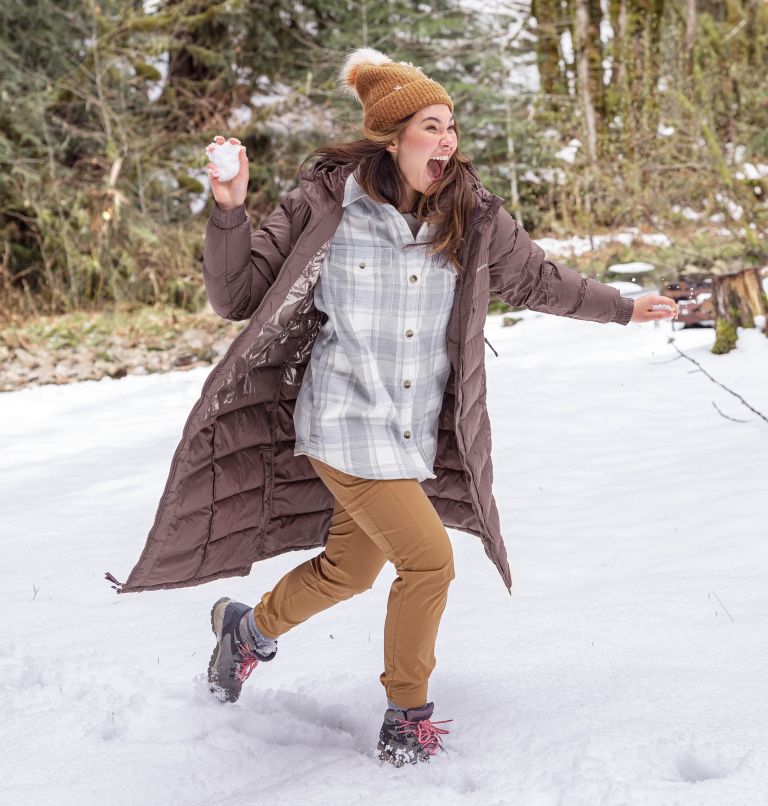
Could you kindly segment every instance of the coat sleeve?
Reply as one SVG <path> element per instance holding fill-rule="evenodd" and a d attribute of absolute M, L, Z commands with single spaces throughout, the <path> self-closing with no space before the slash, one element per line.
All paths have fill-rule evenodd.
<path fill-rule="evenodd" d="M 250 318 L 257 309 L 291 250 L 297 234 L 294 194 L 288 193 L 281 201 L 277 208 L 266 217 L 258 230 L 254 230 L 244 204 L 231 210 L 225 210 L 215 202 L 206 227 L 203 262 L 203 277 L 207 295 L 214 310 L 223 318 L 237 321 Z"/>
<path fill-rule="evenodd" d="M 635 301 L 624 296 L 614 287 L 583 276 L 578 272 L 559 263 L 546 259 L 542 248 L 531 240 L 528 234 L 504 208 L 500 208 L 496 217 L 489 252 L 489 289 L 511 306 L 525 306 L 534 311 L 603 323 L 614 322 L 625 325 L 630 321 Z"/>

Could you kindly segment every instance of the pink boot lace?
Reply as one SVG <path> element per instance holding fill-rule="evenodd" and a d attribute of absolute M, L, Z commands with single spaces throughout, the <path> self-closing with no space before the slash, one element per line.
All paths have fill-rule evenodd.
<path fill-rule="evenodd" d="M 241 682 L 245 681 L 259 663 L 259 657 L 245 644 L 238 644 L 238 651 L 245 662 L 239 664 L 235 677 Z"/>
<path fill-rule="evenodd" d="M 452 719 L 444 720 L 433 722 L 424 718 L 423 720 L 405 721 L 399 721 L 396 725 L 396 733 L 403 734 L 412 731 L 418 741 L 430 755 L 435 755 L 438 749 L 443 749 L 441 735 L 448 734 L 449 730 L 436 727 L 438 725 L 453 721 Z"/>

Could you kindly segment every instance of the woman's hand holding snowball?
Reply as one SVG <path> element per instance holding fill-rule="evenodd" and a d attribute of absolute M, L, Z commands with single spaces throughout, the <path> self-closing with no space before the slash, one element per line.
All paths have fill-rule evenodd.
<path fill-rule="evenodd" d="M 676 318 L 678 315 L 678 306 L 675 300 L 668 297 L 653 293 L 649 293 L 641 296 L 634 299 L 633 311 L 630 321 L 635 322 L 644 322 L 669 318 Z"/>
<path fill-rule="evenodd" d="M 207 170 L 213 195 L 218 205 L 223 209 L 230 210 L 242 205 L 246 199 L 249 174 L 246 150 L 237 138 L 230 138 L 226 142 L 224 136 L 218 135 L 206 148 L 206 153 L 210 161 L 207 166 Z"/>

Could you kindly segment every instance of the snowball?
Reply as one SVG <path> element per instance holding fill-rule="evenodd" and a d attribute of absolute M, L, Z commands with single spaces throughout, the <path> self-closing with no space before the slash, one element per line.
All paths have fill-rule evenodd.
<path fill-rule="evenodd" d="M 240 167 L 240 160 L 239 156 L 241 148 L 240 144 L 233 144 L 227 141 L 220 145 L 215 141 L 206 146 L 206 155 L 209 161 L 214 164 L 218 172 L 219 181 L 224 182 L 230 181 L 238 174 Z"/>

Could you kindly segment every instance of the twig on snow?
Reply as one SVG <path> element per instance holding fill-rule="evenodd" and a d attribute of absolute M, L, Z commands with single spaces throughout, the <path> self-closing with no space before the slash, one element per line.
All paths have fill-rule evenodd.
<path fill-rule="evenodd" d="M 726 608 L 722 601 L 716 593 L 716 592 L 712 591 L 712 593 L 721 605 L 728 616 L 733 623 L 735 621 Z"/>
<path fill-rule="evenodd" d="M 711 401 L 713 405 L 716 409 L 723 417 L 732 421 L 742 423 L 746 423 L 750 421 L 734 418 L 727 415 L 718 407 L 715 401 Z"/>
<path fill-rule="evenodd" d="M 715 383 L 720 386 L 740 400 L 744 405 L 759 417 L 768 423 L 768 417 L 750 405 L 743 397 L 726 386 L 711 376 L 701 365 L 698 361 L 684 353 L 675 343 L 674 339 L 670 337 L 669 341 L 679 354 L 696 365 L 702 373 Z"/>

